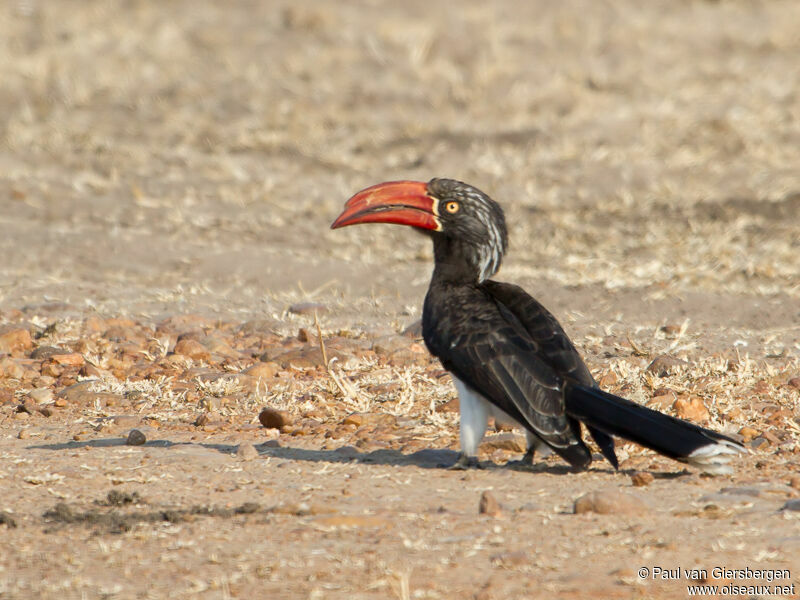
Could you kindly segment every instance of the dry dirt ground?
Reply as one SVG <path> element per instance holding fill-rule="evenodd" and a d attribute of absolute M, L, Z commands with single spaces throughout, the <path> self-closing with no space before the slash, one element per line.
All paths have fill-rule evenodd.
<path fill-rule="evenodd" d="M 534 2 L 126 2 L 17 0 L 0 6 L 0 596 L 5 598 L 332 598 L 683 598 L 692 583 L 753 586 L 766 584 L 791 597 L 800 587 L 800 4 L 794 1 Z M 541 459 L 532 473 L 503 466 L 520 454 L 515 432 L 494 433 L 482 448 L 483 471 L 450 472 L 457 447 L 457 410 L 450 380 L 407 327 L 417 321 L 430 270 L 430 247 L 420 235 L 387 225 L 328 231 L 348 194 L 382 179 L 448 176 L 475 183 L 504 204 L 513 244 L 498 278 L 522 283 L 560 318 L 606 389 L 738 436 L 752 449 L 730 476 L 706 477 L 629 445 L 620 446 L 621 472 L 598 460 L 587 473 L 569 473 L 558 459 Z M 575 499 L 592 492 L 619 502 L 612 513 L 575 513 Z M 720 575 L 711 569 L 781 569 L 770 583 L 746 571 Z M 768 597 L 777 590 L 747 589 L 739 597 Z M 681 570 L 673 582 L 660 579 L 656 568 Z M 144 435 L 142 446 L 125 444 L 133 429 Z"/>

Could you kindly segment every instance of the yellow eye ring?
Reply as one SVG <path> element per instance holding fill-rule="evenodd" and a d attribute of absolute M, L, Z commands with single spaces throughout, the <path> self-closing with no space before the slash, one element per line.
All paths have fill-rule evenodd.
<path fill-rule="evenodd" d="M 454 201 L 450 201 L 445 204 L 445 209 L 448 213 L 453 214 L 457 213 L 460 209 L 460 205 L 458 202 Z"/>

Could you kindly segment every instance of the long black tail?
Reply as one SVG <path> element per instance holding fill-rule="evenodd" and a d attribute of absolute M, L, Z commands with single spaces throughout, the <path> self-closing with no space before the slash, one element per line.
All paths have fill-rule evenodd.
<path fill-rule="evenodd" d="M 577 385 L 570 385 L 565 392 L 566 413 L 581 421 L 591 429 L 596 429 L 611 435 L 615 435 L 644 446 L 671 458 L 691 464 L 708 472 L 721 473 L 732 471 L 726 464 L 733 456 L 747 451 L 740 443 L 724 435 L 648 408 L 598 389 Z"/>

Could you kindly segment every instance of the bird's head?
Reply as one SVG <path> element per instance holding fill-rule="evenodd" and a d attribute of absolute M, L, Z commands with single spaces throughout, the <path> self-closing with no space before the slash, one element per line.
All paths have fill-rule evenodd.
<path fill-rule="evenodd" d="M 390 223 L 411 226 L 432 234 L 436 267 L 443 276 L 458 279 L 484 281 L 499 269 L 508 241 L 504 214 L 499 205 L 487 195 L 473 186 L 451 179 L 435 178 L 427 183 L 414 181 L 398 181 L 382 183 L 363 189 L 348 200 L 344 210 L 331 226 L 333 229 L 361 223 Z"/>

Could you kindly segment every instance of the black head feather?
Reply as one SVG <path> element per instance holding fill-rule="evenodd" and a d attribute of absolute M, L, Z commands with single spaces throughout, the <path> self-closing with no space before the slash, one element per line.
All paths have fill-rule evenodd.
<path fill-rule="evenodd" d="M 485 193 L 471 185 L 452 179 L 434 178 L 427 185 L 428 193 L 438 200 L 438 216 L 442 230 L 433 233 L 436 268 L 446 279 L 483 281 L 493 275 L 499 268 L 508 245 L 508 237 L 504 214 L 500 206 Z"/>

